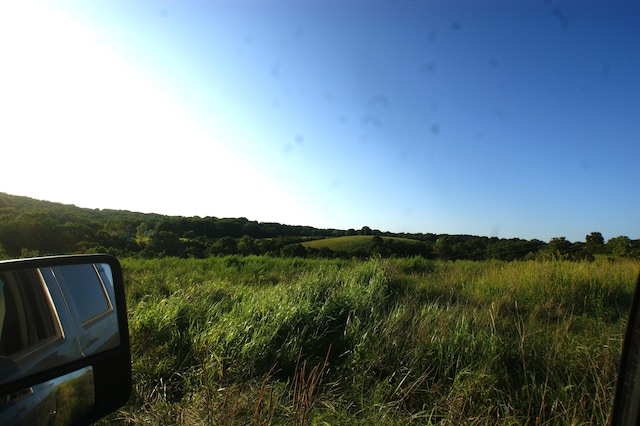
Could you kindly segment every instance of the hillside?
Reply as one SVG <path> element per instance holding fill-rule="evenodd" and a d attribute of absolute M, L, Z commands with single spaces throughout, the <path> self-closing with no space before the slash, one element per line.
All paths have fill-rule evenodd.
<path fill-rule="evenodd" d="M 370 246 L 374 241 L 374 236 L 370 235 L 357 235 L 355 236 L 347 236 L 331 238 L 306 242 L 302 244 L 302 246 L 320 249 L 321 248 L 327 248 L 336 251 L 356 251 Z M 419 241 L 407 238 L 391 237 L 382 237 L 382 241 L 392 241 L 412 243 L 418 243 Z"/>
<path fill-rule="evenodd" d="M 548 243 L 536 239 L 526 240 L 517 238 L 503 239 L 495 237 L 425 233 L 402 233 L 384 232 L 364 226 L 359 230 L 322 229 L 306 226 L 254 221 L 244 218 L 188 217 L 133 212 L 124 210 L 92 209 L 0 193 L 0 258 L 9 258 L 53 254 L 105 252 L 119 256 L 152 257 L 189 257 L 202 258 L 221 255 L 264 255 L 294 257 L 368 257 L 372 255 L 404 257 L 417 256 L 449 260 L 466 259 L 474 260 L 491 259 L 510 260 L 540 256 L 570 259 L 592 259 L 596 256 L 637 257 L 640 253 L 640 241 L 624 236 L 615 237 L 606 242 L 598 231 L 587 235 L 585 242 L 571 242 L 562 237 L 554 238 Z"/>
<path fill-rule="evenodd" d="M 414 255 L 421 255 L 427 257 L 433 257 L 433 253 L 432 244 L 415 239 L 406 238 L 368 235 L 354 235 L 348 236 L 337 237 L 308 241 L 301 244 L 308 250 L 312 252 L 316 250 L 322 253 L 328 250 L 337 253 L 347 253 L 353 255 L 357 255 L 361 253 L 371 253 L 387 255 L 395 254 Z"/>

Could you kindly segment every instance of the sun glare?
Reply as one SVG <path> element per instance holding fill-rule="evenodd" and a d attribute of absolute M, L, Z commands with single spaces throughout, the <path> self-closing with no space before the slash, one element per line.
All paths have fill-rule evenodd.
<path fill-rule="evenodd" d="M 4 68 L 1 72 L 2 97 L 0 107 L 3 124 L 0 133 L 6 158 L 12 158 L 2 168 L 3 191 L 89 207 L 153 211 L 169 214 L 228 215 L 240 216 L 250 204 L 262 204 L 273 210 L 273 219 L 294 213 L 293 202 L 272 184 L 261 177 L 229 148 L 234 146 L 234 136 L 220 125 L 215 132 L 203 132 L 152 81 L 139 73 L 101 43 L 99 37 L 61 13 L 38 3 L 14 3 L 10 12 L 4 15 L 1 32 Z M 186 204 L 192 205 L 189 212 L 179 207 Z M 232 178 L 235 186 L 227 185 Z"/>

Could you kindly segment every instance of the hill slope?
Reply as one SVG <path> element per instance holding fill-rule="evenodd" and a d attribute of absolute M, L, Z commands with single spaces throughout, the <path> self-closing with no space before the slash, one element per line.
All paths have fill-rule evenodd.
<path fill-rule="evenodd" d="M 306 247 L 318 249 L 325 248 L 335 251 L 353 252 L 366 249 L 374 243 L 374 236 L 370 235 L 354 235 L 352 236 L 345 236 L 308 241 L 301 244 Z M 385 236 L 381 238 L 383 243 L 388 243 L 389 241 L 412 244 L 418 244 L 421 242 L 414 239 L 395 237 L 389 237 Z"/>

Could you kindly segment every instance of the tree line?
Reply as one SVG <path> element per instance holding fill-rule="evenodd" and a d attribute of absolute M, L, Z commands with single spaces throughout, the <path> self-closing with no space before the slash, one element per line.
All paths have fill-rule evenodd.
<path fill-rule="evenodd" d="M 245 218 L 183 217 L 115 210 L 85 209 L 74 206 L 0 193 L 0 258 L 10 258 L 53 254 L 102 252 L 122 256 L 156 257 L 160 256 L 195 257 L 234 255 L 264 255 L 294 257 L 405 257 L 420 256 L 431 259 L 455 260 L 460 259 L 480 260 L 489 259 L 511 260 L 532 258 L 591 259 L 599 255 L 614 257 L 640 257 L 640 240 L 621 235 L 605 241 L 601 233 L 592 231 L 582 242 L 570 242 L 564 237 L 552 238 L 548 243 L 537 239 L 527 240 L 517 238 L 503 239 L 495 237 L 425 233 L 402 233 L 382 232 L 365 226 L 358 230 L 320 229 L 308 226 L 285 225 L 278 223 L 252 221 Z M 332 250 L 326 247 L 320 248 L 305 247 L 303 243 L 313 240 L 356 235 L 371 236 L 370 243 L 355 250 Z"/>

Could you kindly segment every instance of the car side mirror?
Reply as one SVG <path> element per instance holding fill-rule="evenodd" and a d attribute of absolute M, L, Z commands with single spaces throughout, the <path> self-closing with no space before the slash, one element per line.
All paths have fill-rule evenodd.
<path fill-rule="evenodd" d="M 640 277 L 639 275 L 635 290 L 631 309 L 623 342 L 621 358 L 611 419 L 611 425 L 636 425 L 640 424 Z"/>
<path fill-rule="evenodd" d="M 123 278 L 120 264 L 114 256 L 96 254 L 46 257 L 5 261 L 0 262 L 0 424 L 86 424 L 96 421 L 125 404 L 131 393 L 131 361 Z"/>

